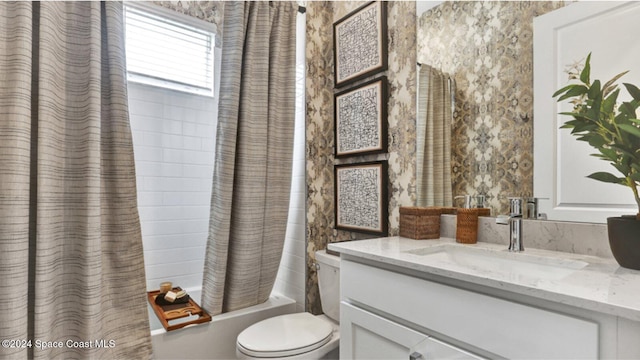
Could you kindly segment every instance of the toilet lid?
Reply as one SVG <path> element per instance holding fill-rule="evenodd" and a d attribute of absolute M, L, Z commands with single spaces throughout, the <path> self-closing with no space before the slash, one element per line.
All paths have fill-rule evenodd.
<path fill-rule="evenodd" d="M 330 340 L 332 332 L 332 326 L 326 321 L 305 312 L 278 316 L 261 321 L 247 328 L 238 335 L 237 342 L 239 350 L 247 355 L 257 357 L 277 357 L 290 356 L 314 350 L 325 344 Z"/>

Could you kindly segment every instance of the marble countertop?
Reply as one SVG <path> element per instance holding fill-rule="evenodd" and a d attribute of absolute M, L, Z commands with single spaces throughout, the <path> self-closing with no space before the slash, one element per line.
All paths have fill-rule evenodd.
<path fill-rule="evenodd" d="M 640 321 L 640 271 L 622 268 L 612 259 L 602 258 L 593 256 L 527 248 L 523 253 L 508 253 L 504 245 L 481 242 L 472 245 L 456 243 L 455 239 L 445 238 L 434 240 L 416 240 L 399 237 L 387 237 L 328 244 L 328 248 L 345 255 L 365 259 L 416 271 L 502 290 L 638 321 Z M 499 258 L 490 258 L 484 267 L 482 263 L 469 264 L 463 259 L 466 252 L 480 253 L 484 251 L 493 256 L 498 254 Z M 439 248 L 447 247 L 454 253 L 460 252 L 461 257 L 433 256 L 423 256 L 435 252 Z M 547 273 L 538 273 L 538 266 L 544 270 L 546 261 L 568 268 Z M 522 261 L 523 266 L 512 266 L 514 261 Z M 532 259 L 535 264 L 531 268 L 533 272 L 527 273 Z M 500 265 L 505 258 L 505 264 Z"/>

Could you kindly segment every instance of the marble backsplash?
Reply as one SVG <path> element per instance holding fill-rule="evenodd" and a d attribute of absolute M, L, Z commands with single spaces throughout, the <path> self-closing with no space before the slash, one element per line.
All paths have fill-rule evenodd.
<path fill-rule="evenodd" d="M 606 258 L 613 258 L 609 245 L 606 224 L 567 222 L 544 220 L 531 220 L 523 219 L 523 242 L 525 249 L 530 248 L 564 252 L 595 256 Z M 496 224 L 496 217 L 480 217 L 478 228 L 478 241 L 491 243 L 504 244 L 506 248 L 509 242 L 509 226 Z M 441 237 L 455 238 L 456 230 L 456 215 L 441 215 Z"/>

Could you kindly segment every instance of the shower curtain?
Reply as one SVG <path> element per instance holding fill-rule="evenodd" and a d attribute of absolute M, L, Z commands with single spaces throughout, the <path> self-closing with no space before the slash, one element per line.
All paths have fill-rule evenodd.
<path fill-rule="evenodd" d="M 422 64 L 419 73 L 418 98 L 417 143 L 417 206 L 452 206 L 451 159 L 451 137 L 452 115 L 454 88 L 455 84 L 452 78 L 428 65 Z"/>
<path fill-rule="evenodd" d="M 296 24 L 297 4 L 293 2 L 269 2 L 263 1 L 247 2 L 236 1 L 225 3 L 219 111 L 208 242 L 206 248 L 202 304 L 209 313 L 217 314 L 250 306 L 266 301 L 273 288 L 281 257 L 287 222 L 291 176 L 295 111 Z"/>
<path fill-rule="evenodd" d="M 0 2 L 0 288 L 2 292 L 0 299 L 0 358 L 149 358 L 151 353 L 141 235 L 137 209 L 133 151 L 129 126 L 126 88 L 122 4 L 117 2 Z"/>

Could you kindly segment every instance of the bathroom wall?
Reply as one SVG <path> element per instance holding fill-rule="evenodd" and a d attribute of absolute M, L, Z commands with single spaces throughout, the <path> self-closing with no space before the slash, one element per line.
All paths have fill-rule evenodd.
<path fill-rule="evenodd" d="M 333 100 L 334 89 L 333 64 L 333 23 L 366 2 L 345 1 L 341 2 L 314 1 L 307 3 L 307 96 L 306 125 L 307 225 L 307 310 L 317 314 L 321 311 L 317 289 L 317 279 L 314 267 L 314 251 L 325 248 L 328 242 L 368 238 L 372 235 L 334 230 L 334 209 L 333 166 L 338 162 L 334 159 Z M 415 88 L 416 62 L 415 26 L 416 18 L 415 2 L 403 1 L 387 2 L 388 12 L 389 68 L 386 73 L 390 83 L 388 115 L 388 134 L 389 152 L 379 156 L 342 159 L 339 163 L 379 159 L 389 159 L 389 235 L 398 235 L 399 207 L 412 205 L 415 201 Z"/>
<path fill-rule="evenodd" d="M 138 205 L 141 223 L 148 290 L 156 290 L 162 281 L 170 281 L 184 288 L 201 287 L 204 262 L 204 251 L 208 233 L 209 210 L 215 143 L 215 131 L 217 115 L 217 106 L 214 98 L 195 95 L 130 82 L 128 86 L 130 117 L 133 139 L 138 191 Z"/>
<path fill-rule="evenodd" d="M 473 194 L 485 194 L 495 214 L 508 212 L 507 196 L 533 196 L 533 43 L 533 18 L 563 6 L 565 2 L 531 1 L 447 1 L 425 12 L 418 20 L 417 37 L 419 39 L 417 61 L 431 65 L 453 75 L 456 81 L 456 105 L 452 135 L 452 175 L 454 195 Z"/>
<path fill-rule="evenodd" d="M 168 280 L 184 288 L 199 288 L 202 284 L 205 246 L 208 234 L 209 211 L 214 158 L 217 111 L 217 98 L 201 96 L 130 82 L 128 86 L 130 114 L 137 174 L 138 202 L 143 240 L 147 285 L 148 290 L 156 290 L 160 282 Z M 216 24 L 217 44 L 220 39 L 223 6 L 220 2 L 176 1 L 145 2 L 149 7 L 160 6 L 173 11 Z M 220 48 L 215 51 L 216 74 L 219 74 Z M 216 77 L 216 87 L 220 83 Z"/>
<path fill-rule="evenodd" d="M 305 211 L 306 199 L 305 167 L 305 41 L 305 15 L 298 13 L 297 18 L 297 28 L 298 32 L 296 50 L 296 108 L 292 176 L 290 206 L 282 258 L 273 290 L 295 300 L 297 312 L 303 312 L 305 307 L 305 283 L 306 279 L 305 272 L 306 268 L 305 257 Z"/>
<path fill-rule="evenodd" d="M 296 311 L 301 312 L 305 311 L 305 272 L 306 268 L 305 257 L 305 201 L 306 197 L 305 174 L 305 164 L 304 107 L 296 110 L 302 112 L 300 120 L 296 119 L 294 152 L 293 160 L 290 207 L 282 257 L 273 291 L 284 295 L 296 301 Z M 305 97 L 303 91 L 301 97 Z"/>

